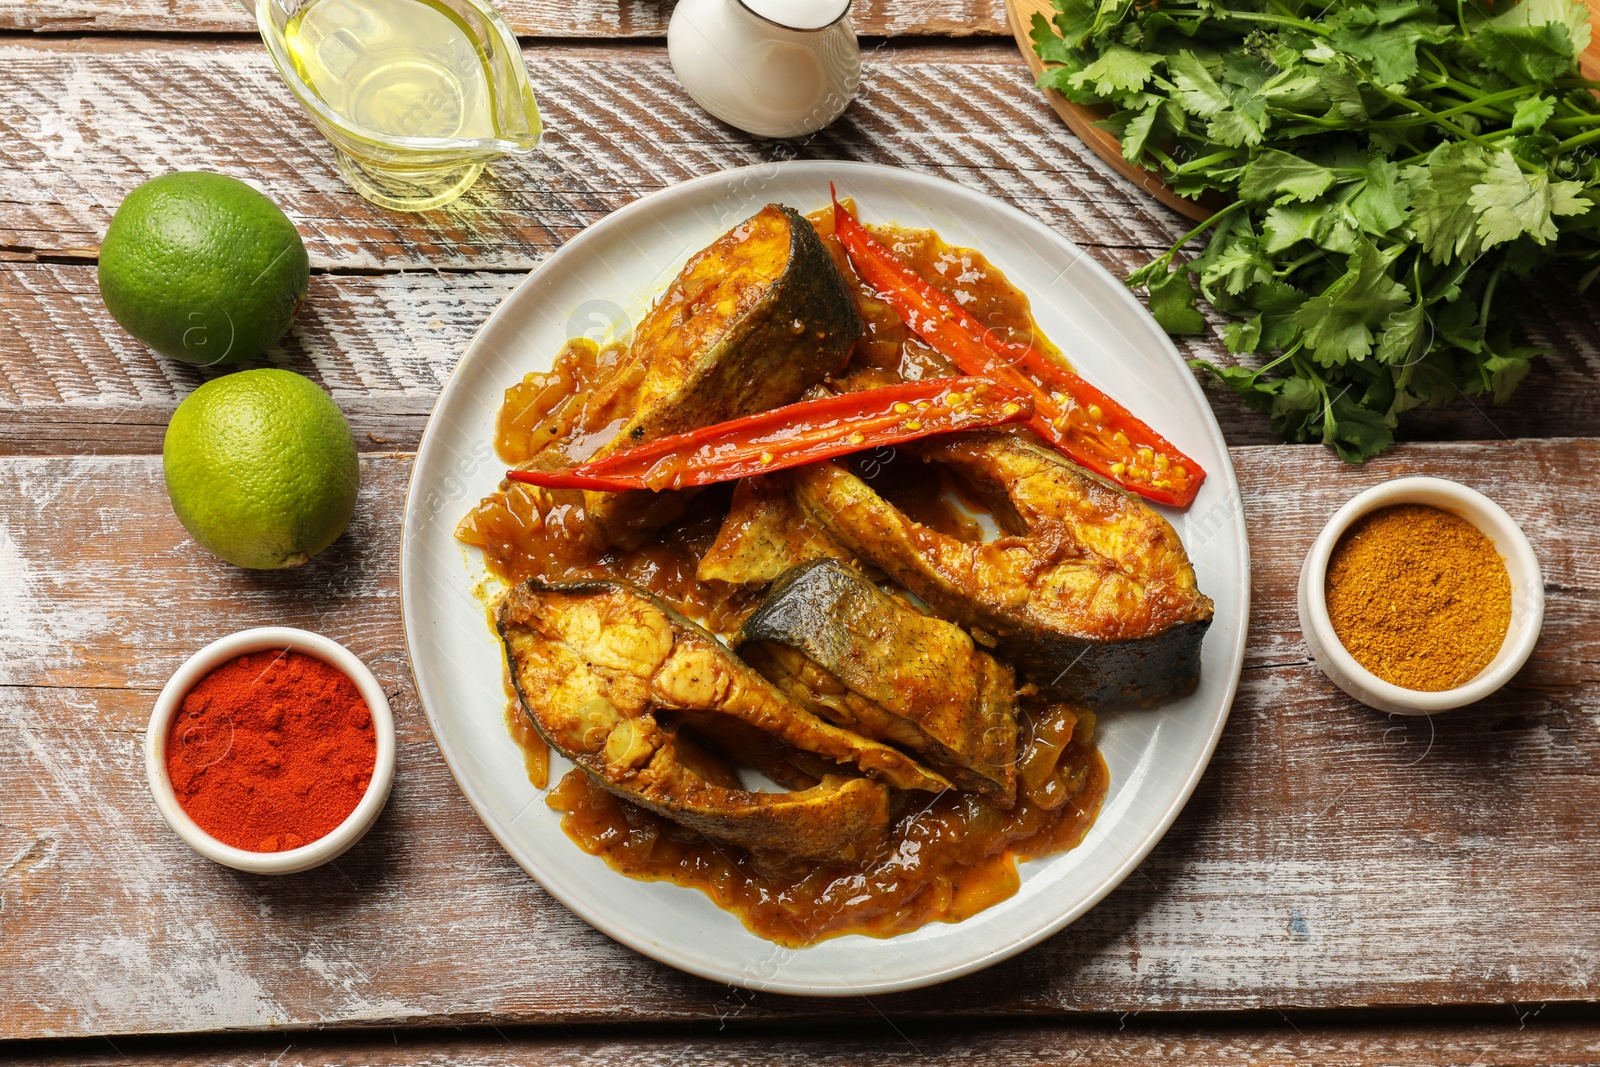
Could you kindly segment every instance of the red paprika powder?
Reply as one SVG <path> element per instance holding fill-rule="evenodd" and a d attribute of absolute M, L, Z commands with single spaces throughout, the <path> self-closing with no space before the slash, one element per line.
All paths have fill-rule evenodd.
<path fill-rule="evenodd" d="M 284 851 L 317 840 L 335 829 L 361 801 L 375 766 L 376 745 L 371 712 L 350 677 L 316 657 L 293 651 L 268 651 L 242 655 L 211 671 L 187 693 L 168 733 L 167 768 L 179 803 L 203 830 L 226 844 L 256 852 Z"/>

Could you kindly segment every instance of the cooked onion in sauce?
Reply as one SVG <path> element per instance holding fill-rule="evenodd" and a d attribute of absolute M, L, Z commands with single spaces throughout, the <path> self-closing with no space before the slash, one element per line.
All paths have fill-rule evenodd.
<path fill-rule="evenodd" d="M 912 806 L 900 815 L 891 832 L 887 852 L 859 869 L 749 852 L 713 841 L 611 795 L 578 770 L 570 771 L 546 800 L 564 815 L 561 826 L 579 846 L 630 877 L 665 881 L 700 889 L 765 939 L 796 947 L 848 933 L 888 938 L 934 921 L 958 922 L 1012 895 L 1020 885 L 1015 861 L 1067 850 L 1079 844 L 1098 812 L 1109 781 L 1105 765 L 1093 744 L 1093 716 L 1058 706 L 1041 713 L 1024 753 L 1023 774 L 1032 763 L 1038 784 L 1019 783 L 1017 804 L 1006 812 L 975 796 L 950 791 L 925 801 L 922 794 L 903 795 Z"/>

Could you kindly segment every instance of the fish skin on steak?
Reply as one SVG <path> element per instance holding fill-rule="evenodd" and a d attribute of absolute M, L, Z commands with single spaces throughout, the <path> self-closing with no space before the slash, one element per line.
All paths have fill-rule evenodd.
<path fill-rule="evenodd" d="M 942 791 L 951 783 L 895 748 L 845 731 L 795 704 L 707 632 L 651 594 L 627 583 L 603 580 L 547 584 L 532 579 L 509 590 L 495 612 L 520 707 L 543 738 L 603 788 L 695 830 L 745 847 L 777 849 L 796 857 L 857 860 L 882 844 L 888 817 L 888 788 Z M 784 794 L 740 789 L 734 769 L 681 732 L 672 712 L 678 710 L 727 716 L 831 762 L 836 771 L 808 789 Z"/>
<path fill-rule="evenodd" d="M 913 521 L 843 466 L 826 462 L 791 471 L 795 497 L 805 513 L 860 559 L 879 568 L 928 603 L 936 614 L 962 623 L 1051 695 L 1093 704 L 1151 701 L 1192 691 L 1199 679 L 1201 642 L 1213 616 L 1213 602 L 1198 591 L 1193 567 L 1177 534 L 1168 521 L 1139 498 L 1081 469 L 1054 451 L 1007 433 L 975 432 L 905 448 L 925 461 L 945 464 L 1018 527 L 989 542 L 964 541 Z"/>
<path fill-rule="evenodd" d="M 597 459 L 621 449 L 791 403 L 826 376 L 843 368 L 865 328 L 847 281 L 811 223 L 791 207 L 771 203 L 691 257 L 639 324 L 622 367 L 597 391 L 615 390 L 615 397 L 598 396 L 590 407 L 622 421 L 618 432 L 589 458 Z M 684 493 L 653 494 L 642 490 L 623 493 L 585 492 L 585 510 L 611 544 L 630 548 L 682 513 Z"/>
<path fill-rule="evenodd" d="M 957 625 L 924 614 L 881 589 L 859 571 L 835 558 L 818 558 L 791 569 L 776 582 L 741 629 L 738 654 L 802 705 L 839 725 L 915 752 L 966 790 L 987 794 L 1007 805 L 1014 800 L 1017 733 L 1014 671 L 976 647 L 970 636 Z"/>

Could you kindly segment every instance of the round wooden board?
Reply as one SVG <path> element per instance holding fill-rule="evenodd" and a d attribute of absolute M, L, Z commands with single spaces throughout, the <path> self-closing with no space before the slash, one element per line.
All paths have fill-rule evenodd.
<path fill-rule="evenodd" d="M 1104 161 L 1156 199 L 1195 220 L 1202 221 L 1210 216 L 1214 209 L 1177 195 L 1156 173 L 1130 163 L 1122 156 L 1120 142 L 1112 133 L 1096 125 L 1104 116 L 1093 109 L 1073 103 L 1054 89 L 1043 89 L 1046 98 L 1072 131 L 1079 137 Z M 1035 52 L 1029 35 L 1035 14 L 1051 19 L 1055 12 L 1051 0 L 1006 0 L 1008 22 L 1016 43 L 1035 79 L 1045 70 L 1046 64 Z"/>
<path fill-rule="evenodd" d="M 1128 162 L 1122 157 L 1120 141 L 1111 133 L 1095 124 L 1105 116 L 1093 109 L 1073 103 L 1055 90 L 1043 89 L 1046 98 L 1072 131 L 1076 134 L 1105 162 L 1158 200 L 1197 221 L 1202 221 L 1212 214 L 1213 208 L 1177 195 L 1156 173 Z M 1033 49 L 1030 32 L 1034 16 L 1038 14 L 1049 20 L 1056 12 L 1051 0 L 1006 0 L 1008 22 L 1016 43 L 1035 79 L 1043 72 L 1046 65 Z M 1600 27 L 1598 27 L 1580 60 L 1580 67 L 1585 77 L 1600 80 Z M 1593 25 L 1595 13 L 1600 10 L 1600 0 L 1587 0 Z"/>

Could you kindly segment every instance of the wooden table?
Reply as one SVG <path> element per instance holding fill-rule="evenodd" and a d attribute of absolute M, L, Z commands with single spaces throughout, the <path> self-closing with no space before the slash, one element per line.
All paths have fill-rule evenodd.
<path fill-rule="evenodd" d="M 756 141 L 707 118 L 678 90 L 661 41 L 669 9 L 653 0 L 517 0 L 509 4 L 550 129 L 544 149 L 528 161 L 502 162 L 454 209 L 415 217 L 386 213 L 354 197 L 272 69 L 244 13 L 223 0 L 2 0 L 0 11 L 0 548 L 0 1039 L 0 1056 L 23 1062 L 461 1063 L 564 1062 L 1152 1062 L 1600 1063 L 1600 885 L 1592 861 L 1600 840 L 1600 501 L 1600 394 L 1594 301 L 1553 279 L 1523 301 L 1528 333 L 1552 350 L 1506 409 L 1462 403 L 1412 419 L 1409 443 L 1359 469 L 1317 447 L 1279 445 L 1262 418 L 1213 393 L 1244 486 L 1255 568 L 1250 645 L 1239 699 L 1208 775 L 1173 830 L 1125 885 L 1063 934 L 994 969 L 920 993 L 819 1001 L 753 994 L 682 975 L 620 947 L 573 917 L 509 860 L 474 817 L 441 760 L 414 696 L 403 649 L 396 578 L 398 525 L 413 449 L 442 382 L 480 321 L 529 269 L 582 228 L 644 193 L 718 169 L 792 156 L 873 160 L 942 175 L 1016 203 L 1122 273 L 1165 247 L 1186 227 L 1087 153 L 1031 87 L 996 0 L 869 0 L 856 6 L 866 54 L 861 98 L 837 125 L 803 142 Z M 111 322 L 95 290 L 96 245 L 122 195 L 149 176 L 192 167 L 257 181 L 300 225 L 314 265 L 308 305 L 272 362 L 315 377 L 349 415 L 364 449 L 362 498 L 350 532 L 310 566 L 289 574 L 249 573 L 219 564 L 187 539 L 164 498 L 158 454 L 167 416 L 205 374 L 155 357 Z M 163 826 L 144 787 L 140 740 L 156 690 L 190 651 L 226 631 L 274 622 L 326 631 L 372 664 L 392 695 L 400 736 L 397 787 L 378 828 L 335 866 L 283 880 L 246 877 L 201 860 Z M 1402 473 L 1445 474 L 1486 490 L 1523 522 L 1547 570 L 1549 613 L 1543 640 L 1518 680 L 1486 704 L 1432 720 L 1392 719 L 1353 704 L 1310 666 L 1296 623 L 1292 588 L 1302 553 L 1330 510 L 1361 487 Z M 1215 335 L 1190 347 L 1220 354 Z"/>

